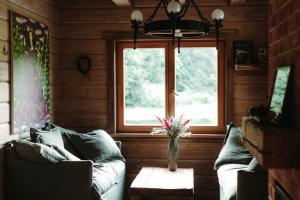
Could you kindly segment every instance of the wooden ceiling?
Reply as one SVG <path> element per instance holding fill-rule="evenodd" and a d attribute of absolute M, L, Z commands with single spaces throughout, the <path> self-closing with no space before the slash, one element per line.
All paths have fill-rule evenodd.
<path fill-rule="evenodd" d="M 267 4 L 268 2 L 268 0 L 198 0 L 194 1 L 199 5 L 206 6 L 217 6 L 223 5 L 239 6 L 248 5 Z M 111 1 L 117 6 L 124 7 L 124 6 L 143 7 L 153 7 L 157 4 L 158 0 L 104 0 L 103 4 L 106 1 Z"/>
<path fill-rule="evenodd" d="M 156 6 L 159 1 L 160 0 L 83 0 L 85 1 L 79 0 L 60 0 L 58 6 L 64 8 L 115 8 L 119 7 L 120 8 L 152 8 Z M 268 0 L 195 0 L 196 4 L 200 7 L 216 7 L 239 6 L 256 6 L 263 5 L 267 6 L 268 4 Z"/>

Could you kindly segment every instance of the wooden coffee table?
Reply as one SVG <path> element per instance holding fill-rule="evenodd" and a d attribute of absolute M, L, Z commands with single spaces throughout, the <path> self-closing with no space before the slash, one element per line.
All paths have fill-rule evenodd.
<path fill-rule="evenodd" d="M 162 196 L 179 197 L 179 199 L 185 199 L 194 200 L 194 174 L 193 169 L 188 169 L 180 168 L 176 170 L 178 171 L 172 172 L 166 168 L 150 167 L 143 167 L 132 183 L 130 189 L 130 195 L 131 199 L 147 199 L 153 197 L 158 197 Z"/>

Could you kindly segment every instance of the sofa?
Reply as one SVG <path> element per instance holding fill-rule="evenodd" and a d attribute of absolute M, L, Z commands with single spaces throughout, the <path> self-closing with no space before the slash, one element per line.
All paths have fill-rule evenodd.
<path fill-rule="evenodd" d="M 7 144 L 6 153 L 6 200 L 22 200 L 26 199 L 35 200 L 116 200 L 122 200 L 124 195 L 125 175 L 125 159 L 112 158 L 99 162 L 87 159 L 82 155 L 74 155 L 68 152 L 75 151 L 75 147 L 66 153 L 73 159 L 62 159 L 54 162 L 50 162 L 43 157 L 43 160 L 32 160 L 32 154 L 27 158 L 23 151 L 23 146 L 28 144 L 32 146 L 37 145 L 41 148 L 51 149 L 54 144 L 48 145 L 40 144 L 32 142 L 33 138 L 31 136 L 31 142 L 27 141 L 15 141 Z M 70 147 L 70 142 L 65 137 L 63 141 L 65 147 Z M 98 136 L 103 133 L 96 132 L 85 135 L 87 136 Z M 121 142 L 116 141 L 114 145 L 121 150 Z M 60 127 L 60 131 L 64 131 L 75 132 Z M 44 152 L 40 148 L 38 152 Z M 77 134 L 81 137 L 81 134 Z M 109 136 L 104 136 L 108 138 Z M 20 148 L 20 143 L 22 148 Z"/>
<path fill-rule="evenodd" d="M 220 188 L 220 200 L 268 200 L 268 174 L 266 170 L 258 164 L 255 158 L 246 150 L 241 141 L 241 129 L 237 127 L 232 123 L 227 127 L 227 132 L 224 140 L 224 144 L 218 157 L 215 163 L 215 170 L 217 170 L 218 179 Z"/>

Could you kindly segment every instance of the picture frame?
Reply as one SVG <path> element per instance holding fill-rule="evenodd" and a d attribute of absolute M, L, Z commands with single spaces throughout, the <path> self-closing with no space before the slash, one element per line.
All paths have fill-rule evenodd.
<path fill-rule="evenodd" d="M 287 112 L 287 108 L 289 103 L 288 101 L 289 93 L 289 87 L 291 80 L 292 71 L 292 67 L 289 65 L 286 66 L 278 67 L 276 71 L 276 74 L 273 85 L 272 94 L 269 103 L 269 112 L 270 120 L 273 124 L 278 125 L 285 125 L 289 123 L 289 116 Z"/>
<path fill-rule="evenodd" d="M 233 46 L 234 64 L 237 65 L 249 65 L 253 63 L 253 45 L 252 41 L 244 40 L 233 41 Z"/>
<path fill-rule="evenodd" d="M 10 109 L 11 113 L 11 134 L 21 134 L 29 132 L 30 127 L 39 128 L 43 127 L 45 123 L 50 121 L 50 88 L 49 45 L 49 30 L 47 25 L 35 20 L 12 11 L 9 12 L 10 20 L 10 30 L 11 46 L 10 50 L 11 68 L 10 72 L 11 84 L 11 92 L 10 94 L 12 105 Z"/>

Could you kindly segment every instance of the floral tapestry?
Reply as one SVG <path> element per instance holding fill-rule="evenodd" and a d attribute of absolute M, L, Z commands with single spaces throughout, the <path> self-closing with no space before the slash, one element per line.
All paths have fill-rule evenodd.
<path fill-rule="evenodd" d="M 29 18 L 13 12 L 11 12 L 11 33 L 12 57 L 11 55 L 12 63 L 12 104 L 12 121 L 13 133 L 21 133 L 29 130 L 30 127 L 34 127 L 38 128 L 43 126 L 50 118 L 50 97 L 49 74 L 49 35 L 48 26 Z"/>

